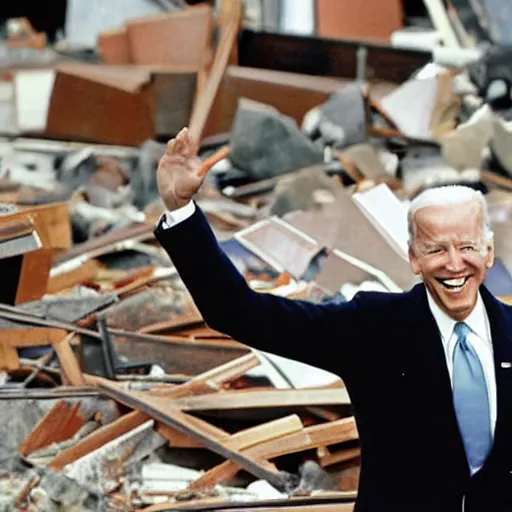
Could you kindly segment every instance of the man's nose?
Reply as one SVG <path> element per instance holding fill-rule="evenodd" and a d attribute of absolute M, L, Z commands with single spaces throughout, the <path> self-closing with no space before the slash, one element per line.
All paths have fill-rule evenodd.
<path fill-rule="evenodd" d="M 446 265 L 447 270 L 455 273 L 464 270 L 465 266 L 464 260 L 460 252 L 455 248 L 450 248 L 447 254 L 448 259 Z"/>

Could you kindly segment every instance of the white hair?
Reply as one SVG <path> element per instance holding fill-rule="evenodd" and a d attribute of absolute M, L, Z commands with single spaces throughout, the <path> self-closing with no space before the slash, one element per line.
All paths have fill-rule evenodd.
<path fill-rule="evenodd" d="M 482 215 L 482 230 L 483 240 L 487 246 L 492 243 L 494 235 L 491 229 L 486 199 L 481 192 L 466 186 L 456 185 L 446 186 L 431 188 L 424 191 L 414 198 L 409 207 L 408 214 L 409 246 L 415 238 L 415 214 L 421 209 L 426 207 L 441 206 L 439 207 L 464 204 L 475 201 L 480 203 Z"/>

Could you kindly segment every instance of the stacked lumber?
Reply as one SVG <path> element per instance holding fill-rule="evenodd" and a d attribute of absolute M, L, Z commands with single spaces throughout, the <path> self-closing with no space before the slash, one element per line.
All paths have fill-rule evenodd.
<path fill-rule="evenodd" d="M 127 501 L 121 492 L 123 478 L 127 478 L 123 462 L 136 452 L 138 445 L 131 442 L 133 436 L 148 428 L 166 445 L 170 456 L 176 450 L 191 450 L 188 459 L 194 459 L 197 450 L 209 450 L 220 457 L 217 462 L 205 468 L 183 488 L 172 492 L 165 490 L 140 491 L 131 497 L 130 509 L 164 510 L 153 505 L 165 498 L 165 506 L 172 508 L 193 496 L 199 505 L 205 498 L 217 505 L 224 503 L 218 486 L 228 486 L 242 470 L 251 479 L 265 480 L 279 491 L 296 496 L 308 496 L 313 489 L 308 482 L 294 483 L 292 476 L 279 468 L 286 457 L 296 454 L 303 463 L 312 464 L 332 478 L 324 490 L 328 499 L 350 503 L 355 497 L 353 469 L 359 465 L 358 435 L 354 417 L 342 417 L 339 410 L 351 402 L 341 382 L 328 388 L 278 390 L 267 387 L 251 388 L 241 382 L 248 371 L 260 365 L 257 354 L 249 353 L 197 375 L 181 384 L 169 384 L 147 381 L 141 387 L 129 382 L 115 381 L 80 373 L 81 381 L 71 383 L 82 391 L 84 385 L 102 397 L 110 399 L 117 411 L 110 421 L 102 415 L 100 398 L 91 404 L 75 398 L 73 390 L 55 403 L 18 447 L 19 454 L 28 462 L 83 480 L 82 474 L 96 468 L 95 480 L 87 483 L 99 485 L 107 500 L 116 503 Z M 258 413 L 247 428 L 233 431 L 236 421 L 228 429 L 217 426 L 225 411 L 236 410 L 241 415 Z M 113 457 L 121 457 L 115 469 L 109 464 Z M 31 502 L 26 495 L 22 505 Z M 321 468 L 336 469 L 329 473 Z M 283 415 L 282 410 L 295 412 Z"/>

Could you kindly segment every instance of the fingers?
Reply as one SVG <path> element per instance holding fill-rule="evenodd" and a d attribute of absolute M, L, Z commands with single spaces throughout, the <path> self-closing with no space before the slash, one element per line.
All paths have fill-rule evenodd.
<path fill-rule="evenodd" d="M 187 135 L 188 129 L 187 127 L 184 127 L 177 135 L 176 137 L 171 139 L 167 144 L 167 152 L 171 154 L 179 151 L 181 148 L 183 144 L 183 138 Z"/>
<path fill-rule="evenodd" d="M 169 141 L 167 145 L 167 153 L 172 155 L 177 154 L 181 155 L 186 158 L 188 158 L 197 155 L 198 146 L 193 140 L 191 136 L 187 127 L 184 127 L 177 135 L 177 136 Z"/>

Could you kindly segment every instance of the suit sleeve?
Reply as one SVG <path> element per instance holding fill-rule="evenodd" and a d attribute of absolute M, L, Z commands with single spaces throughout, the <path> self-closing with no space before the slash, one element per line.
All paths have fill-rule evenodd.
<path fill-rule="evenodd" d="M 155 231 L 155 236 L 170 257 L 184 283 L 191 294 L 206 323 L 212 328 L 228 335 L 238 341 L 251 347 L 314 365 L 342 376 L 344 369 L 352 365 L 356 352 L 361 313 L 357 298 L 344 304 L 328 304 L 317 305 L 304 301 L 292 300 L 253 291 L 220 247 L 202 211 L 197 207 L 192 216 L 170 229 L 163 229 L 160 222 Z"/>

